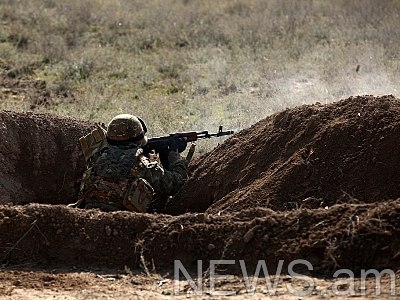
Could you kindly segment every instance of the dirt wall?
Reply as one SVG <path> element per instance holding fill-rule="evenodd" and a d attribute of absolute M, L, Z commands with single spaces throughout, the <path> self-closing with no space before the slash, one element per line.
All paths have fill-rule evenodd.
<path fill-rule="evenodd" d="M 79 144 L 79 137 L 94 128 L 94 124 L 65 117 L 59 117 L 46 114 L 21 113 L 6 111 L 0 111 L 0 203 L 29 203 L 33 202 L 42 203 L 70 203 L 76 197 L 78 181 L 85 167 Z"/>
<path fill-rule="evenodd" d="M 400 162 L 397 157 L 400 152 L 400 101 L 392 96 L 375 97 L 371 96 L 351 97 L 351 98 L 326 105 L 317 104 L 298 107 L 273 115 L 238 133 L 216 149 L 198 160 L 198 164 L 192 167 L 192 176 L 168 209 L 169 213 L 176 214 L 187 212 L 229 213 L 252 207 L 263 207 L 275 210 L 285 210 L 303 207 L 316 208 L 351 202 L 372 203 L 400 197 Z"/>

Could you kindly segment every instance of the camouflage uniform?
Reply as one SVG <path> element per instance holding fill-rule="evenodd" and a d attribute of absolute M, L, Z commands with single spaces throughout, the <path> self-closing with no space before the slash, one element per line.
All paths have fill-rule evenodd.
<path fill-rule="evenodd" d="M 179 154 L 175 152 L 170 152 L 169 157 L 170 165 L 169 170 L 165 170 L 157 161 L 151 162 L 142 153 L 142 149 L 138 147 L 135 143 L 122 143 L 108 146 L 93 157 L 90 166 L 84 175 L 78 202 L 78 207 L 87 208 L 99 208 L 104 211 L 127 210 L 139 212 L 159 211 L 162 210 L 169 196 L 175 194 L 183 184 L 187 176 L 187 163 L 185 159 L 180 158 Z"/>

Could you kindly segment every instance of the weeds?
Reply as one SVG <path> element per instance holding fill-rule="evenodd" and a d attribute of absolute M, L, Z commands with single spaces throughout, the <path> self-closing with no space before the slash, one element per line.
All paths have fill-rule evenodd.
<path fill-rule="evenodd" d="M 199 1 L 152 0 L 148 1 L 73 0 L 66 2 L 50 0 L 3 0 L 0 5 L 0 56 L 3 64 L 22 71 L 21 66 L 31 66 L 33 62 L 42 62 L 27 72 L 20 72 L 14 77 L 45 81 L 48 87 L 63 92 L 53 95 L 76 95 L 50 101 L 53 105 L 35 106 L 34 111 L 43 111 L 106 122 L 116 113 L 127 112 L 140 115 L 150 124 L 151 134 L 158 135 L 183 129 L 193 130 L 218 128 L 219 124 L 238 130 L 246 127 L 272 113 L 301 104 L 320 102 L 325 103 L 360 94 L 398 94 L 400 66 L 398 52 L 400 45 L 400 3 L 396 1 L 306 1 L 275 0 Z M 27 105 L 21 100 L 17 105 L 12 104 L 13 110 L 25 110 Z M 10 108 L 6 101 L 2 101 L 0 108 Z M 6 71 L 1 66 L 0 75 Z"/>
<path fill-rule="evenodd" d="M 17 247 L 21 241 L 25 239 L 26 236 L 30 233 L 33 228 L 36 228 L 39 232 L 47 244 L 49 243 L 47 239 L 40 229 L 38 225 L 37 224 L 37 220 L 36 220 L 31 223 L 31 227 L 27 230 L 15 244 L 7 251 L 2 259 L 2 263 L 5 264 L 7 264 L 10 256 L 13 251 L 17 249 Z"/>

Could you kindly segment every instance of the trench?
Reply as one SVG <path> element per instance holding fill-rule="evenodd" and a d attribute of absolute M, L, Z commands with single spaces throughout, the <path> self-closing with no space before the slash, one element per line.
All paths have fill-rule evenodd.
<path fill-rule="evenodd" d="M 93 128 L 94 124 L 87 122 L 65 117 L 61 117 L 45 114 L 23 113 L 3 111 L 0 114 L 0 146 L 0 203 L 4 204 L 8 203 L 21 204 L 33 203 L 50 204 L 65 204 L 73 202 L 76 198 L 78 190 L 78 181 L 85 168 L 85 163 L 79 145 L 79 138 Z"/>
<path fill-rule="evenodd" d="M 80 176 L 86 167 L 79 145 L 79 138 L 94 128 L 95 124 L 86 121 L 44 114 L 0 112 L 0 212 L 0 257 L 2 264 L 16 264 L 36 262 L 95 266 L 104 265 L 122 268 L 127 265 L 138 269 L 143 265 L 142 258 L 159 268 L 171 268 L 178 259 L 187 267 L 196 267 L 197 260 L 225 259 L 230 260 L 245 260 L 247 265 L 255 267 L 260 259 L 265 259 L 268 266 L 275 270 L 279 260 L 305 259 L 311 261 L 316 273 L 335 269 L 336 264 L 356 272 L 361 269 L 400 269 L 398 252 L 400 237 L 400 164 L 395 154 L 400 151 L 398 141 L 400 134 L 400 102 L 392 96 L 379 98 L 367 97 L 352 98 L 327 106 L 309 106 L 292 109 L 267 118 L 234 136 L 201 159 L 189 180 L 177 195 L 178 202 L 170 207 L 169 214 L 139 214 L 127 212 L 103 213 L 96 210 L 77 210 L 64 206 L 76 200 Z M 357 119 L 360 110 L 367 117 Z"/>

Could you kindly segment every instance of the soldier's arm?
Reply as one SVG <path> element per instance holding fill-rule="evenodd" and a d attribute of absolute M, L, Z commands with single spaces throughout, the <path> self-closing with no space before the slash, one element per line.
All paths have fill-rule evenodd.
<path fill-rule="evenodd" d="M 156 162 L 152 162 L 148 164 L 145 168 L 143 176 L 151 185 L 154 189 L 157 196 L 167 195 L 168 196 L 173 195 L 177 192 L 187 179 L 188 173 L 187 163 L 186 160 L 181 158 L 177 152 L 171 152 L 169 155 L 169 164 L 170 162 L 169 170 L 165 170 L 161 165 Z"/>

